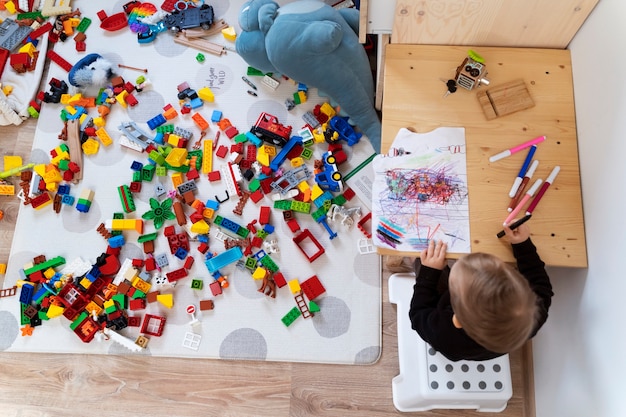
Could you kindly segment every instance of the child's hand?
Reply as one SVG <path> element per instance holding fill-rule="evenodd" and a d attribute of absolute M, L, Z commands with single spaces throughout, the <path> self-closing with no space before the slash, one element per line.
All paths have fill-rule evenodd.
<path fill-rule="evenodd" d="M 527 240 L 530 236 L 530 230 L 528 224 L 524 223 L 516 228 L 517 229 L 511 230 L 506 224 L 503 228 L 506 236 L 511 244 L 521 243 Z"/>
<path fill-rule="evenodd" d="M 441 240 L 435 243 L 435 241 L 431 239 L 427 248 L 422 251 L 420 256 L 422 265 L 441 270 L 446 266 L 446 258 L 447 244 L 442 241 Z"/>

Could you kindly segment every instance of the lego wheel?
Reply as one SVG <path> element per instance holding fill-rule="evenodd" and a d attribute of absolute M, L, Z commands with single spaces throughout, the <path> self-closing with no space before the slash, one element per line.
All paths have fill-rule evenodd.
<path fill-rule="evenodd" d="M 336 162 L 336 158 L 332 155 L 328 155 L 326 159 L 326 163 L 331 164 L 335 164 Z"/>
<path fill-rule="evenodd" d="M 337 182 L 341 181 L 342 177 L 342 174 L 339 172 L 334 172 L 331 176 L 332 179 Z"/>

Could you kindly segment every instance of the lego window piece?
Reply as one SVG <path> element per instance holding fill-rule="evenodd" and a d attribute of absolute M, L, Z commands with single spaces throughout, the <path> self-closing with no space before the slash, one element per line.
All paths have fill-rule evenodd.
<path fill-rule="evenodd" d="M 304 229 L 299 235 L 293 238 L 293 241 L 307 259 L 312 262 L 320 256 L 325 253 L 324 249 L 321 245 L 308 229 Z"/>

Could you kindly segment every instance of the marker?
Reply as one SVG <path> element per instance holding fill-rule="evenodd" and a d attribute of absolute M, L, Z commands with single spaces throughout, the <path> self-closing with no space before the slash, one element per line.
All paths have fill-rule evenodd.
<path fill-rule="evenodd" d="M 522 209 L 523 207 L 534 194 L 541 185 L 542 181 L 541 179 L 537 179 L 533 185 L 523 197 L 515 208 L 504 221 L 504 225 L 505 225 L 511 222 Z"/>
<path fill-rule="evenodd" d="M 489 160 L 491 162 L 495 162 L 499 160 L 509 156 L 513 154 L 529 147 L 537 144 L 545 140 L 547 138 L 544 136 L 540 136 L 536 138 L 506 150 L 499 153 L 490 157 Z"/>
<path fill-rule="evenodd" d="M 560 170 L 560 166 L 555 166 L 536 196 L 531 203 L 528 208 L 526 212 L 527 215 L 532 213 L 543 196 L 548 188 L 554 180 L 558 174 Z"/>
<path fill-rule="evenodd" d="M 512 198 L 515 196 L 522 182 L 524 176 L 527 171 L 533 156 L 537 148 L 537 145 L 532 145 L 529 149 L 528 153 L 520 170 L 509 192 L 509 197 Z"/>
<path fill-rule="evenodd" d="M 255 90 L 257 89 L 256 85 L 254 84 L 248 79 L 244 76 L 242 76 L 242 80 L 252 88 Z"/>
<path fill-rule="evenodd" d="M 523 195 L 526 187 L 533 175 L 538 165 L 539 161 L 535 160 L 531 165 L 525 175 L 520 184 L 507 209 L 510 213 L 517 204 L 519 200 Z"/>
<path fill-rule="evenodd" d="M 255 92 L 251 90 L 247 90 L 247 93 L 252 96 L 256 97 L 257 96 L 257 92 L 256 94 Z"/>
<path fill-rule="evenodd" d="M 532 214 L 528 214 L 523 217 L 512 223 L 509 227 L 512 230 L 514 230 L 527 221 L 532 217 Z M 503 230 L 497 233 L 497 237 L 500 238 L 504 237 L 507 233 Z"/>

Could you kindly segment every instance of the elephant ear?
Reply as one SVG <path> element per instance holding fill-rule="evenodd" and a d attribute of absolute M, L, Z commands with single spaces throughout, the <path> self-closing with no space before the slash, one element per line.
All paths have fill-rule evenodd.
<path fill-rule="evenodd" d="M 259 9 L 265 5 L 273 3 L 278 7 L 278 5 L 272 0 L 250 0 L 243 4 L 238 17 L 239 25 L 243 31 L 254 31 L 259 30 Z"/>
<path fill-rule="evenodd" d="M 275 19 L 278 14 L 278 4 L 272 2 L 264 5 L 259 8 L 258 16 L 259 28 L 263 33 L 267 34 L 273 24 Z"/>

